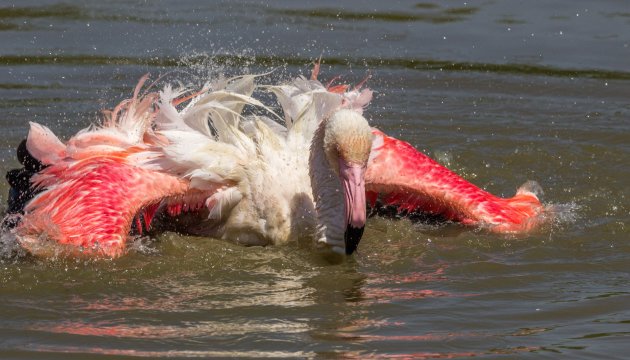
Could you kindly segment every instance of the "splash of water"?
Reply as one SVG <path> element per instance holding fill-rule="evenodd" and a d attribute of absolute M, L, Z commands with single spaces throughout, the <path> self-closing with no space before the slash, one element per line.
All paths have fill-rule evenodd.
<path fill-rule="evenodd" d="M 14 260 L 23 258 L 27 256 L 27 251 L 18 243 L 17 236 L 8 230 L 3 229 L 0 233 L 0 262 L 8 260 Z"/>
<path fill-rule="evenodd" d="M 545 206 L 545 212 L 548 213 L 550 218 L 552 227 L 562 227 L 567 225 L 576 223 L 580 219 L 579 212 L 583 207 L 573 201 L 569 203 L 561 204 L 556 204 L 552 203 Z"/>

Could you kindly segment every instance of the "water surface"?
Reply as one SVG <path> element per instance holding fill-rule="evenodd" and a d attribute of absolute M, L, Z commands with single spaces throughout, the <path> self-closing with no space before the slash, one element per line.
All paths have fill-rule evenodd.
<path fill-rule="evenodd" d="M 330 265 L 301 245 L 244 248 L 224 242 L 169 233 L 135 242 L 129 254 L 112 262 L 68 259 L 42 260 L 22 256 L 9 244 L 0 245 L 0 357 L 14 359 L 64 359 L 156 357 L 392 358 L 625 358 L 630 338 L 630 261 L 628 181 L 630 177 L 630 13 L 621 1 L 526 2 L 506 1 L 318 2 L 310 5 L 290 1 L 262 2 L 132 1 L 104 2 L 10 1 L 0 2 L 0 165 L 2 173 L 18 165 L 13 150 L 26 133 L 29 121 L 41 122 L 65 138 L 98 119 L 98 111 L 130 95 L 134 84 L 147 71 L 166 80 L 199 81 L 205 76 L 277 70 L 261 82 L 285 81 L 298 74 L 308 74 L 312 60 L 324 56 L 323 79 L 339 75 L 347 82 L 360 82 L 368 73 L 376 96 L 366 113 L 373 125 L 410 143 L 488 191 L 508 197 L 526 180 L 537 180 L 544 189 L 544 202 L 572 206 L 571 217 L 529 236 L 517 238 L 489 234 L 451 224 L 438 225 L 372 216 L 357 255 L 342 264 Z M 6 202 L 7 184 L 0 185 L 0 202 Z"/>

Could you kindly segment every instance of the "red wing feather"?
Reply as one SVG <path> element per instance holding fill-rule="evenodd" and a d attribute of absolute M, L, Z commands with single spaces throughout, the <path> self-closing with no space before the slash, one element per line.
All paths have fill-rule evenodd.
<path fill-rule="evenodd" d="M 498 197 L 479 188 L 417 150 L 408 143 L 388 136 L 374 128 L 374 143 L 366 175 L 366 188 L 369 193 L 368 198 L 374 203 L 377 195 L 384 204 L 397 206 L 399 211 L 424 212 L 441 216 L 449 220 L 458 221 L 470 225 L 487 226 L 494 232 L 523 232 L 531 230 L 541 222 L 544 208 L 534 193 L 521 187 L 515 197 L 507 199 Z"/>
<path fill-rule="evenodd" d="M 140 211 L 144 214 L 147 228 L 157 208 L 159 201 L 166 197 L 185 193 L 188 189 L 187 182 L 166 174 L 148 170 L 127 163 L 124 158 L 105 155 L 75 162 L 69 167 L 62 163 L 54 164 L 36 176 L 47 181 L 49 187 L 29 203 L 25 209 L 25 214 L 16 230 L 22 244 L 34 253 L 41 253 L 47 251 L 47 244 L 62 244 L 79 246 L 85 254 L 98 254 L 114 257 L 122 254 L 134 216 Z M 53 242 L 41 243 L 42 234 Z M 142 229 L 139 218 L 136 218 L 138 230 Z"/>

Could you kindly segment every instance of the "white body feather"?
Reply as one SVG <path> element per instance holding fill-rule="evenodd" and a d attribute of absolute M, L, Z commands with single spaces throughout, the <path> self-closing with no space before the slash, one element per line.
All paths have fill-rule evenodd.
<path fill-rule="evenodd" d="M 318 82 L 299 78 L 292 84 L 272 88 L 284 110 L 286 127 L 268 118 L 255 116 L 243 118 L 240 113 L 245 105 L 265 107 L 250 96 L 254 89 L 253 76 L 246 76 L 228 84 L 225 89 L 217 89 L 194 98 L 184 110 L 178 111 L 171 105 L 173 98 L 183 93 L 167 88 L 163 91 L 156 120 L 157 129 L 156 136 L 161 145 L 137 156 L 145 167 L 166 172 L 189 179 L 191 188 L 214 193 L 204 202 L 208 209 L 207 219 L 186 229 L 194 233 L 222 238 L 248 245 L 278 244 L 306 238 L 343 250 L 343 201 L 340 182 L 326 161 L 322 146 L 311 148 L 311 143 L 320 143 L 321 139 L 313 139 L 321 120 L 343 105 L 343 95 L 330 93 Z M 323 205 L 318 217 L 316 201 Z"/>

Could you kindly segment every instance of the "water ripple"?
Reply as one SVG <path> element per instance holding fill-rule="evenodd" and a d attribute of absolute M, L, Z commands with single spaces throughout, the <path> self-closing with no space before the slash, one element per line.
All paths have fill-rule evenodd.
<path fill-rule="evenodd" d="M 324 64 L 336 66 L 370 68 L 387 68 L 396 69 L 400 68 L 423 71 L 430 71 L 451 72 L 456 71 L 543 76 L 573 78 L 587 78 L 613 80 L 630 80 L 630 72 L 594 69 L 571 69 L 548 66 L 512 63 L 504 64 L 466 62 L 413 58 L 383 58 L 377 57 L 353 58 L 331 57 L 323 59 Z M 183 66 L 184 62 L 181 57 L 156 56 L 150 57 L 84 55 L 60 55 L 6 55 L 0 56 L 0 66 L 49 65 L 79 65 L 83 66 L 106 65 L 139 65 L 165 67 Z M 269 68 L 283 66 L 305 66 L 312 63 L 314 59 L 295 56 L 274 56 L 264 55 L 254 56 L 227 54 L 211 55 L 212 62 L 217 66 L 224 65 L 237 67 L 258 66 Z M 206 64 L 208 60 L 208 55 L 186 57 L 186 65 L 191 66 L 195 64 Z"/>

